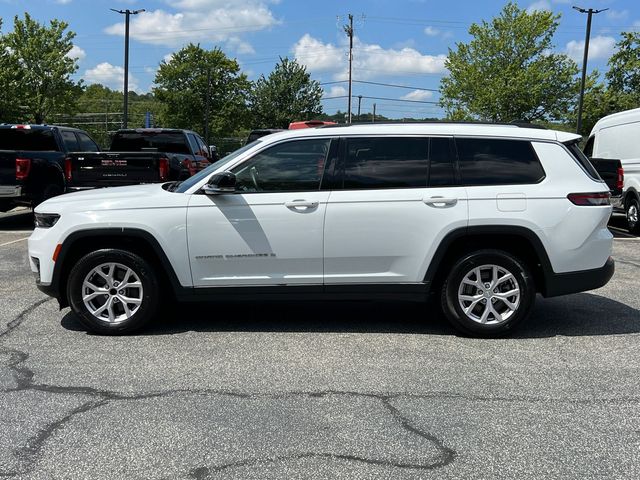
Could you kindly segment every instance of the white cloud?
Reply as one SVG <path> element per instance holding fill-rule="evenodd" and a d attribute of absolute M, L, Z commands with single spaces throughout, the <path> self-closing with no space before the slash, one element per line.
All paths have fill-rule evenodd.
<path fill-rule="evenodd" d="M 71 49 L 66 55 L 67 57 L 71 58 L 75 58 L 79 60 L 83 60 L 86 56 L 86 52 L 80 47 L 74 44 Z"/>
<path fill-rule="evenodd" d="M 406 100 L 423 101 L 432 98 L 433 94 L 432 92 L 424 90 L 414 90 L 409 93 L 399 98 Z"/>
<path fill-rule="evenodd" d="M 55 0 L 55 3 L 60 4 L 67 4 L 71 3 L 72 0 Z"/>
<path fill-rule="evenodd" d="M 625 20 L 628 16 L 630 11 L 626 10 L 619 10 L 611 9 L 605 12 L 608 19 L 613 20 Z"/>
<path fill-rule="evenodd" d="M 440 30 L 436 28 L 431 26 L 428 26 L 424 28 L 424 33 L 428 36 L 438 36 L 441 32 Z"/>
<path fill-rule="evenodd" d="M 190 42 L 209 42 L 218 44 L 223 43 L 238 53 L 254 53 L 251 45 L 241 38 L 243 33 L 262 30 L 277 24 L 278 22 L 264 0 L 235 0 L 231 2 L 224 0 L 167 0 L 167 5 L 179 9 L 175 14 L 162 9 L 140 13 L 131 17 L 130 34 L 132 38 L 144 43 L 167 46 L 175 48 Z M 118 22 L 106 28 L 104 32 L 114 35 L 124 35 L 123 22 Z"/>
<path fill-rule="evenodd" d="M 410 73 L 435 74 L 444 73 L 446 70 L 444 66 L 446 55 L 442 54 L 435 56 L 422 54 L 414 48 L 386 49 L 376 44 L 365 44 L 354 38 L 354 57 L 353 68 L 359 79 L 387 74 L 396 75 Z M 312 72 L 332 72 L 335 79 L 343 79 L 347 77 L 348 67 L 347 46 L 337 46 L 330 43 L 325 43 L 305 33 L 294 45 L 292 51 L 297 61 L 303 64 Z"/>
<path fill-rule="evenodd" d="M 345 87 L 341 86 L 335 86 L 335 85 L 331 87 L 329 91 L 325 91 L 325 96 L 330 97 L 337 97 L 344 96 L 348 95 L 348 91 Z"/>
<path fill-rule="evenodd" d="M 550 11 L 551 9 L 551 5 L 549 1 L 550 0 L 538 0 L 533 3 L 527 8 L 527 12 L 530 13 L 534 11 L 540 11 L 545 10 Z"/>
<path fill-rule="evenodd" d="M 615 47 L 615 38 L 608 36 L 597 35 L 599 36 L 591 38 L 589 45 L 589 60 L 600 59 L 608 59 L 613 54 Z M 565 48 L 565 53 L 570 57 L 576 61 L 581 61 L 584 54 L 584 40 L 580 41 L 573 40 L 568 42 Z"/>
<path fill-rule="evenodd" d="M 85 70 L 83 77 L 88 83 L 99 83 L 115 90 L 123 91 L 124 75 L 124 68 L 119 66 L 115 66 L 107 62 L 99 63 L 95 68 Z M 139 91 L 138 82 L 135 76 L 129 74 L 129 90 Z"/>

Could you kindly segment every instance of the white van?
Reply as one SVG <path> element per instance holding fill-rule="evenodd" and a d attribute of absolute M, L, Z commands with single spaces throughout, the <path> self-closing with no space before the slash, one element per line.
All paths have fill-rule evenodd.
<path fill-rule="evenodd" d="M 614 211 L 625 211 L 629 230 L 633 233 L 640 233 L 640 223 L 639 219 L 640 205 L 640 108 L 620 112 L 604 117 L 597 122 L 591 132 L 584 150 L 585 155 L 589 157 L 621 160 L 624 171 L 624 183 L 622 196 L 614 202 Z"/>

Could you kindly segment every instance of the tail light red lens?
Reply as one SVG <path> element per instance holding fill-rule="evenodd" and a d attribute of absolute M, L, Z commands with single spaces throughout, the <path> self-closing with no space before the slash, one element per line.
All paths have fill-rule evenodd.
<path fill-rule="evenodd" d="M 610 199 L 611 195 L 609 192 L 599 192 L 595 193 L 570 193 L 567 197 L 573 204 L 581 206 L 604 206 L 611 205 Z"/>
<path fill-rule="evenodd" d="M 28 176 L 30 172 L 31 166 L 31 159 L 16 158 L 15 163 L 15 174 L 16 180 L 25 180 Z"/>
<path fill-rule="evenodd" d="M 72 159 L 70 158 L 65 158 L 64 163 L 64 172 L 66 181 L 68 182 L 72 180 Z"/>
<path fill-rule="evenodd" d="M 185 161 L 184 159 L 184 163 L 189 172 L 190 176 L 191 176 L 195 175 L 196 171 L 196 168 L 194 164 L 190 159 L 186 159 Z"/>
<path fill-rule="evenodd" d="M 160 180 L 163 181 L 167 180 L 169 177 L 169 163 L 168 159 L 163 157 L 159 159 L 159 172 Z"/>
<path fill-rule="evenodd" d="M 616 188 L 620 190 L 622 190 L 624 186 L 624 169 L 620 166 L 617 170 L 617 177 Z"/>

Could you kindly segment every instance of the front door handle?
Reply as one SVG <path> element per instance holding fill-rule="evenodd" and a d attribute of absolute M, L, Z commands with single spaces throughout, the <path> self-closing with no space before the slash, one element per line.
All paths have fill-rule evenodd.
<path fill-rule="evenodd" d="M 318 201 L 295 200 L 284 203 L 285 207 L 292 209 L 310 209 L 315 208 L 319 205 Z"/>
<path fill-rule="evenodd" d="M 458 203 L 458 198 L 437 196 L 427 197 L 423 198 L 423 202 L 428 205 L 437 208 L 445 208 L 454 206 Z"/>

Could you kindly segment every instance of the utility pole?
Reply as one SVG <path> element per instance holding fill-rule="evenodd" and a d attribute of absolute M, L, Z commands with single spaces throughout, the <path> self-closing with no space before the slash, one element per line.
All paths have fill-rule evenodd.
<path fill-rule="evenodd" d="M 358 108 L 357 119 L 358 123 L 360 121 L 361 103 L 362 95 L 358 95 Z"/>
<path fill-rule="evenodd" d="M 582 70 L 581 83 L 579 98 L 576 133 L 580 134 L 582 126 L 582 115 L 584 92 L 585 88 L 588 53 L 590 37 L 592 16 L 593 14 L 597 14 L 607 10 L 608 8 L 597 10 L 591 8 L 587 9 L 574 6 L 572 8 L 582 13 L 587 13 L 587 22 Z"/>
<path fill-rule="evenodd" d="M 349 69 L 348 92 L 348 124 L 352 124 L 352 64 L 353 56 L 352 52 L 353 46 L 353 37 L 354 33 L 353 26 L 353 14 L 348 14 L 349 21 L 349 25 L 345 25 L 343 28 L 350 40 L 349 53 Z"/>
<path fill-rule="evenodd" d="M 210 144 L 209 131 L 209 121 L 210 99 L 211 77 L 211 70 L 210 67 L 207 71 L 207 84 L 205 104 L 205 120 L 204 131 L 205 141 L 208 149 Z"/>
<path fill-rule="evenodd" d="M 376 103 L 374 103 L 373 106 L 373 123 L 375 123 L 376 117 Z"/>
<path fill-rule="evenodd" d="M 122 128 L 127 128 L 128 122 L 128 74 L 129 52 L 129 31 L 130 15 L 138 14 L 145 11 L 145 9 L 131 10 L 127 9 L 123 10 L 110 9 L 114 12 L 125 15 L 125 42 L 124 65 L 124 102 Z"/>

